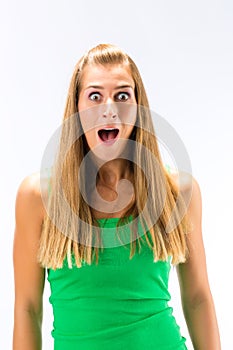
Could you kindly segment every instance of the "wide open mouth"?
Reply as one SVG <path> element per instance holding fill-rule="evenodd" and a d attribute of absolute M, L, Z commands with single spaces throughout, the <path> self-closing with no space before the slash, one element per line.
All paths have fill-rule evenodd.
<path fill-rule="evenodd" d="M 100 129 L 98 132 L 98 134 L 101 140 L 104 142 L 116 139 L 117 136 L 119 132 L 119 129 L 115 128 L 106 128 L 104 129 Z"/>

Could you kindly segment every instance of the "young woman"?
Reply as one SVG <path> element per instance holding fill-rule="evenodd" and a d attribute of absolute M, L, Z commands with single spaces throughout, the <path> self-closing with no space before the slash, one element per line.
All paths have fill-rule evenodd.
<path fill-rule="evenodd" d="M 177 267 L 183 308 L 194 350 L 220 350 L 220 341 L 214 306 L 208 281 L 201 226 L 201 195 L 197 181 L 188 174 L 170 175 L 162 164 L 145 90 L 138 69 L 130 57 L 117 47 L 110 45 L 99 45 L 86 53 L 77 64 L 70 86 L 62 128 L 58 155 L 48 178 L 35 174 L 26 177 L 19 186 L 16 201 L 16 222 L 14 246 L 15 295 L 15 316 L 13 342 L 13 350 L 38 350 L 42 348 L 41 326 L 42 322 L 42 302 L 45 277 L 47 275 L 51 288 L 50 301 L 53 307 L 54 319 L 53 337 L 55 350 L 153 349 L 160 350 L 177 350 L 188 349 L 168 303 L 170 299 L 168 280 L 171 263 Z"/>

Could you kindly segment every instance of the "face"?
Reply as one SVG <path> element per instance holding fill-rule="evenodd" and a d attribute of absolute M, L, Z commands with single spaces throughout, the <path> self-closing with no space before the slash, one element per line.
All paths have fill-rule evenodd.
<path fill-rule="evenodd" d="M 132 132 L 136 119 L 137 109 L 137 105 L 134 91 L 135 85 L 131 75 L 127 67 L 122 65 L 92 65 L 84 68 L 81 84 L 81 89 L 79 93 L 78 108 L 80 119 L 85 135 L 88 144 L 92 152 L 102 159 L 117 158 L 121 153 L 125 147 L 126 143 Z"/>

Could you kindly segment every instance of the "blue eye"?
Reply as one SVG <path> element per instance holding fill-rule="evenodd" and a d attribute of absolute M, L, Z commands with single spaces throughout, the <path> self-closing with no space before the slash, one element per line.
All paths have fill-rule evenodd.
<path fill-rule="evenodd" d="M 117 99 L 120 101 L 127 101 L 128 100 L 130 96 L 129 93 L 124 92 L 120 92 L 117 96 Z"/>
<path fill-rule="evenodd" d="M 99 101 L 100 99 L 100 94 L 96 92 L 94 92 L 89 95 L 90 100 L 95 101 Z"/>

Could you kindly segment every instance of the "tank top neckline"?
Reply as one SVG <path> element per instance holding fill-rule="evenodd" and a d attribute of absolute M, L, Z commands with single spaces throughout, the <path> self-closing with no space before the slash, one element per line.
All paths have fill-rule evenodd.
<path fill-rule="evenodd" d="M 121 219 L 131 219 L 132 217 L 132 215 L 125 217 L 112 217 L 98 218 L 94 219 L 100 222 L 104 222 L 109 221 L 115 223 L 113 222 L 117 222 Z"/>

